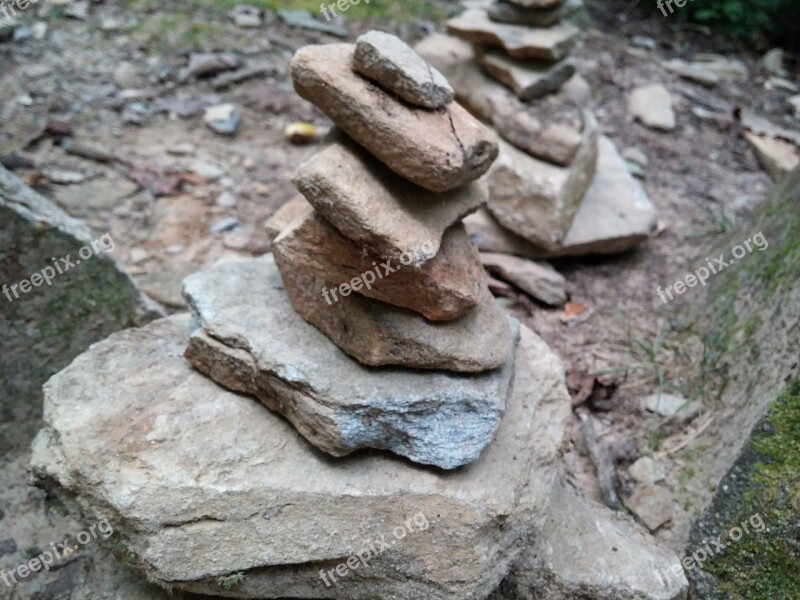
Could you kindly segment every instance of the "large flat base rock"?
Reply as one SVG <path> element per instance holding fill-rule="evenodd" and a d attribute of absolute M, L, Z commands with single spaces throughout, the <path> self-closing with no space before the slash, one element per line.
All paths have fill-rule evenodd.
<path fill-rule="evenodd" d="M 39 484 L 59 496 L 70 497 L 87 520 L 108 517 L 119 549 L 153 581 L 180 589 L 233 598 L 317 598 L 357 600 L 424 598 L 442 600 L 485 598 L 497 585 L 525 546 L 542 525 L 558 469 L 557 462 L 569 406 L 561 363 L 529 329 L 521 332 L 512 395 L 494 441 L 474 464 L 449 472 L 419 467 L 385 453 L 363 453 L 336 460 L 313 449 L 291 425 L 250 398 L 227 391 L 193 369 L 183 356 L 190 319 L 181 315 L 115 335 L 94 346 L 46 384 L 45 426 L 34 444 L 32 467 Z"/>
<path fill-rule="evenodd" d="M 256 395 L 272 409 L 285 415 L 314 446 L 339 457 L 361 448 L 387 449 L 418 462 L 450 469 L 476 460 L 493 435 L 503 413 L 513 366 L 512 337 L 509 333 L 507 359 L 502 368 L 477 376 L 394 368 L 368 368 L 349 357 L 293 310 L 271 255 L 260 259 L 222 265 L 186 278 L 183 291 L 202 327 L 192 337 L 186 355 L 197 368 L 231 389 Z"/>

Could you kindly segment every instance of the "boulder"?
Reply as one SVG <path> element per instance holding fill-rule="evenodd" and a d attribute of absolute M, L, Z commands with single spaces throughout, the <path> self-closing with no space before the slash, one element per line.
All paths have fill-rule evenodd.
<path fill-rule="evenodd" d="M 298 94 L 318 107 L 352 138 L 399 175 L 431 191 L 442 192 L 454 189 L 478 178 L 486 172 L 498 154 L 494 134 L 456 103 L 448 104 L 443 111 L 432 111 L 411 107 L 397 100 L 393 96 L 351 70 L 355 46 L 350 44 L 329 44 L 322 46 L 306 46 L 296 53 L 291 66 L 293 82 Z"/>
<path fill-rule="evenodd" d="M 520 100 L 527 101 L 555 92 L 575 74 L 575 68 L 573 63 L 567 59 L 554 63 L 535 60 L 524 60 L 514 59 L 495 49 L 488 48 L 477 53 L 477 59 L 485 71 L 495 79 L 513 91 Z"/>
<path fill-rule="evenodd" d="M 577 40 L 579 31 L 573 24 L 562 23 L 545 28 L 537 28 L 499 23 L 490 20 L 486 11 L 481 9 L 469 9 L 460 15 L 447 21 L 447 30 L 452 35 L 474 44 L 502 47 L 513 58 L 533 58 L 552 61 L 559 61 L 567 56 Z"/>
<path fill-rule="evenodd" d="M 478 305 L 462 318 L 444 322 L 431 322 L 416 313 L 337 288 L 330 282 L 311 273 L 299 272 L 277 254 L 276 259 L 291 304 L 301 316 L 320 330 L 340 348 L 363 364 L 373 366 L 392 365 L 423 369 L 480 372 L 497 368 L 506 363 L 511 352 L 513 333 L 505 314 L 486 288 Z M 262 272 L 268 267 L 261 265 Z"/>
<path fill-rule="evenodd" d="M 583 8 L 583 0 L 567 0 L 549 8 L 539 8 L 535 10 L 521 6 L 509 0 L 497 0 L 488 7 L 488 15 L 491 20 L 498 22 L 521 25 L 545 27 L 555 24 L 571 16 Z"/>
<path fill-rule="evenodd" d="M 455 93 L 445 77 L 398 37 L 381 31 L 371 31 L 357 38 L 353 67 L 356 71 L 374 81 L 386 90 L 397 95 L 413 105 L 431 109 L 440 108 L 454 101 Z"/>
<path fill-rule="evenodd" d="M 549 258 L 595 254 L 616 254 L 632 248 L 648 238 L 656 227 L 657 215 L 655 207 L 640 184 L 629 172 L 624 160 L 610 139 L 602 135 L 599 140 L 597 171 L 583 199 L 567 234 L 558 248 L 544 252 L 539 258 Z"/>
<path fill-rule="evenodd" d="M 512 284 L 534 298 L 552 306 L 562 306 L 567 299 L 565 278 L 548 264 L 524 259 L 512 255 L 486 252 L 481 252 L 480 257 L 486 269 L 492 274 L 502 280 Z"/>
<path fill-rule="evenodd" d="M 688 591 L 687 580 L 681 569 L 678 557 L 671 552 L 661 548 L 643 531 L 629 519 L 602 506 L 584 499 L 566 484 L 557 484 L 545 527 L 515 564 L 504 586 L 519 600 L 574 600 L 578 599 L 605 600 L 686 600 Z M 666 582 L 658 574 L 671 569 L 676 564 L 679 572 Z"/>
<path fill-rule="evenodd" d="M 487 196 L 476 182 L 453 191 L 439 194 L 422 189 L 397 175 L 344 136 L 338 136 L 333 143 L 301 165 L 294 176 L 293 182 L 320 214 L 346 237 L 367 248 L 372 254 L 398 262 L 409 253 L 423 263 L 426 258 L 419 253 L 420 248 L 430 248 L 433 255 L 438 253 L 444 231 L 486 202 Z"/>
<path fill-rule="evenodd" d="M 582 199 L 593 178 L 597 161 L 598 143 L 596 121 L 588 111 L 585 115 L 582 145 L 569 167 L 560 167 L 534 158 L 501 141 L 501 155 L 487 177 L 490 193 L 489 209 L 502 225 L 535 245 L 550 250 L 558 248 L 565 237 L 581 204 Z"/>
<path fill-rule="evenodd" d="M 452 472 L 424 468 L 376 451 L 335 460 L 315 450 L 284 419 L 269 412 L 248 397 L 228 392 L 193 369 L 181 355 L 187 341 L 188 317 L 176 315 L 143 328 L 121 332 L 96 345 L 46 385 L 45 426 L 34 444 L 32 466 L 38 485 L 65 499 L 88 518 L 106 516 L 116 533 L 116 546 L 153 581 L 178 590 L 238 598 L 317 598 L 357 600 L 416 598 L 443 600 L 486 597 L 500 582 L 527 542 L 542 525 L 558 470 L 557 462 L 569 406 L 561 363 L 536 335 L 523 328 L 510 398 L 495 440 L 475 463 Z M 332 370 L 331 381 L 345 378 Z"/>
<path fill-rule="evenodd" d="M 416 268 L 412 264 L 420 261 L 410 254 L 398 262 L 382 260 L 367 253 L 362 246 L 347 239 L 321 217 L 309 204 L 307 210 L 287 227 L 273 243 L 273 252 L 280 261 L 294 269 L 313 274 L 330 282 L 334 287 L 346 285 L 359 294 L 397 306 L 410 309 L 433 321 L 448 321 L 463 316 L 479 303 L 486 282 L 478 253 L 461 223 L 445 232 L 439 252 L 431 259 L 433 243 L 416 251 L 426 259 L 423 266 Z"/>
<path fill-rule="evenodd" d="M 45 381 L 93 343 L 115 331 L 146 322 L 162 314 L 162 309 L 142 294 L 133 281 L 113 257 L 118 247 L 110 233 L 96 235 L 82 222 L 69 216 L 49 200 L 38 194 L 4 168 L 0 167 L 0 294 L 0 334 L 2 341 L 0 360 L 0 450 L 4 454 L 26 447 L 35 432 L 41 412 L 41 386 Z M 30 428 L 28 436 L 19 434 L 19 427 Z M 13 430 L 15 435 L 5 435 Z"/>

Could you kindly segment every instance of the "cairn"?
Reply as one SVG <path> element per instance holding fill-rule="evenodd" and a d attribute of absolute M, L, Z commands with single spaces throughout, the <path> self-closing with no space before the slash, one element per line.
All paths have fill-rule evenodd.
<path fill-rule="evenodd" d="M 287 204 L 273 222 L 274 254 L 218 266 L 186 278 L 183 289 L 193 315 L 177 315 L 113 335 L 79 357 L 45 386 L 45 426 L 34 442 L 32 468 L 37 484 L 63 499 L 88 519 L 109 518 L 120 553 L 152 581 L 172 589 L 236 598 L 317 598 L 364 600 L 375 598 L 478 599 L 488 597 L 503 580 L 516 598 L 553 591 L 558 598 L 581 596 L 605 600 L 630 594 L 647 599 L 684 597 L 686 582 L 655 583 L 650 575 L 676 561 L 626 521 L 617 520 L 561 483 L 560 453 L 570 405 L 561 363 L 538 336 L 504 314 L 489 295 L 478 255 L 459 220 L 486 200 L 475 180 L 488 170 L 498 151 L 493 134 L 456 103 L 447 81 L 396 38 L 371 32 L 352 45 L 309 46 L 297 52 L 291 70 L 297 91 L 325 111 L 338 127 L 325 148 L 299 168 L 294 180 L 303 195 Z"/>
<path fill-rule="evenodd" d="M 655 209 L 639 183 L 632 177 L 612 141 L 599 134 L 595 116 L 585 107 L 590 97 L 590 87 L 576 71 L 570 53 L 579 37 L 579 29 L 565 20 L 582 9 L 582 0 L 496 0 L 478 3 L 446 23 L 450 36 L 438 33 L 422 41 L 415 49 L 451 80 L 459 101 L 479 118 L 495 128 L 500 137 L 500 155 L 485 179 L 489 192 L 488 211 L 481 211 L 466 220 L 468 230 L 481 250 L 520 255 L 532 258 L 548 258 L 596 253 L 609 254 L 627 250 L 647 238 L 655 226 Z"/>

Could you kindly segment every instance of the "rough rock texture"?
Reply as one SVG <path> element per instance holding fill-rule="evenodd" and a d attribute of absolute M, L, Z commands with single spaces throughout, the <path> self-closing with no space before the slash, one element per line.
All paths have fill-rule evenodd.
<path fill-rule="evenodd" d="M 753 148 L 759 161 L 774 181 L 778 181 L 800 165 L 800 158 L 797 147 L 790 142 L 745 131 L 743 135 Z"/>
<path fill-rule="evenodd" d="M 479 303 L 486 281 L 478 252 L 461 224 L 457 224 L 446 232 L 439 252 L 432 259 L 428 254 L 430 248 L 419 248 L 425 259 L 424 266 L 413 268 L 414 257 L 408 255 L 403 262 L 385 261 L 365 253 L 363 247 L 344 237 L 308 205 L 306 211 L 288 226 L 274 242 L 273 251 L 283 264 L 290 265 L 292 269 L 312 273 L 336 286 L 347 284 L 359 294 L 412 310 L 434 321 L 447 321 L 463 316 Z"/>
<path fill-rule="evenodd" d="M 566 282 L 564 277 L 548 264 L 533 261 L 506 254 L 481 252 L 480 257 L 486 269 L 500 279 L 512 284 L 533 297 L 547 304 L 554 306 L 561 306 L 566 302 L 567 296 L 565 288 Z"/>
<path fill-rule="evenodd" d="M 501 142 L 501 156 L 492 168 L 487 178 L 490 192 L 489 209 L 501 224 L 530 242 L 546 249 L 557 249 L 564 239 L 580 206 L 583 197 L 593 178 L 597 161 L 598 143 L 596 121 L 588 111 L 585 116 L 582 145 L 571 165 L 567 167 L 560 167 L 541 161 L 522 152 L 511 145 Z"/>
<path fill-rule="evenodd" d="M 441 108 L 455 99 L 454 91 L 443 75 L 434 68 L 403 41 L 394 35 L 378 31 L 371 31 L 357 38 L 353 67 L 356 71 L 376 82 L 382 87 L 412 104 L 431 109 Z"/>
<path fill-rule="evenodd" d="M 666 583 L 657 575 L 679 563 L 676 555 L 655 545 L 652 539 L 629 519 L 602 506 L 582 498 L 572 489 L 563 484 L 557 486 L 544 528 L 528 550 L 518 560 L 507 580 L 507 584 L 520 600 L 686 600 L 689 585 L 682 571 Z"/>
<path fill-rule="evenodd" d="M 583 8 L 583 0 L 567 0 L 551 8 L 536 10 L 527 9 L 508 0 L 497 0 L 489 6 L 488 13 L 491 20 L 498 22 L 531 26 L 546 27 L 554 24 L 573 15 L 577 11 Z"/>
<path fill-rule="evenodd" d="M 32 464 L 40 486 L 69 499 L 87 516 L 104 514 L 117 532 L 119 548 L 153 580 L 180 589 L 238 598 L 325 598 L 355 600 L 424 598 L 434 600 L 485 598 L 504 576 L 526 542 L 541 527 L 558 468 L 556 463 L 570 406 L 560 362 L 535 334 L 522 330 L 512 396 L 494 441 L 474 464 L 450 473 L 423 468 L 382 453 L 363 453 L 335 460 L 312 449 L 288 422 L 246 397 L 230 393 L 195 371 L 182 356 L 188 319 L 179 316 L 115 335 L 93 347 L 46 385 L 46 426 L 36 440 Z M 320 577 L 320 570 L 329 571 L 382 538 L 388 546 L 377 556 L 366 556 L 328 588 Z"/>
<path fill-rule="evenodd" d="M 187 356 L 197 368 L 228 388 L 256 395 L 271 408 L 285 415 L 314 446 L 339 457 L 361 448 L 384 448 L 424 464 L 453 468 L 475 460 L 491 438 L 503 412 L 513 363 L 512 352 L 503 367 L 480 376 L 365 367 L 338 350 L 322 333 L 302 320 L 292 309 L 270 256 L 261 259 L 221 266 L 190 276 L 185 283 L 185 294 L 202 329 L 192 336 Z"/>
<path fill-rule="evenodd" d="M 575 68 L 573 63 L 567 59 L 554 63 L 532 60 L 518 60 L 509 57 L 499 50 L 488 48 L 477 53 L 477 59 L 485 71 L 498 81 L 513 91 L 519 99 L 525 101 L 534 99 L 556 91 L 575 74 Z"/>
<path fill-rule="evenodd" d="M 498 150 L 494 135 L 457 103 L 450 103 L 443 112 L 410 107 L 400 102 L 365 78 L 354 73 L 351 69 L 355 45 L 346 44 L 329 44 L 322 46 L 306 46 L 296 53 L 291 66 L 293 83 L 299 95 L 316 105 L 352 138 L 399 175 L 427 189 L 438 192 L 448 191 L 470 182 L 484 174 L 496 157 Z"/>
<path fill-rule="evenodd" d="M 630 95 L 628 103 L 628 111 L 643 124 L 648 127 L 665 131 L 670 131 L 676 128 L 675 114 L 672 105 L 672 97 L 668 90 L 661 83 L 635 88 Z"/>
<path fill-rule="evenodd" d="M 515 58 L 535 58 L 544 60 L 557 61 L 567 56 L 577 40 L 579 31 L 573 24 L 562 23 L 546 28 L 535 28 L 497 23 L 489 19 L 485 10 L 477 9 L 468 9 L 459 16 L 447 21 L 447 28 L 449 33 L 472 43 L 493 46 L 500 46 L 510 55 Z"/>
<path fill-rule="evenodd" d="M 351 141 L 339 134 L 331 145 L 302 164 L 293 179 L 296 186 L 323 216 L 346 237 L 366 247 L 372 253 L 382 258 L 399 261 L 406 252 L 418 257 L 420 248 L 431 248 L 434 254 L 438 253 L 444 231 L 466 215 L 476 210 L 487 201 L 487 194 L 475 183 L 441 195 L 422 189 L 398 176 Z"/>
<path fill-rule="evenodd" d="M 494 125 L 500 136 L 531 155 L 559 165 L 567 165 L 572 161 L 580 145 L 583 122 L 582 112 L 579 107 L 582 103 L 571 97 L 582 95 L 582 80 L 570 79 L 560 93 L 549 95 L 533 102 L 523 103 L 509 90 L 484 74 L 478 64 L 471 45 L 457 38 L 441 34 L 433 34 L 418 44 L 416 50 L 445 74 L 456 89 L 459 102 L 482 120 Z"/>
<path fill-rule="evenodd" d="M 529 258 L 540 258 L 545 251 L 501 226 L 488 210 L 482 209 L 464 219 L 464 225 L 472 240 L 481 251 L 502 253 Z"/>
<path fill-rule="evenodd" d="M 0 452 L 5 453 L 20 449 L 6 446 L 6 428 L 18 428 L 20 423 L 34 424 L 41 410 L 41 385 L 91 344 L 115 331 L 145 322 L 159 315 L 160 309 L 141 294 L 132 280 L 113 259 L 114 240 L 109 236 L 96 236 L 81 222 L 72 218 L 48 200 L 35 192 L 5 169 L 0 167 L 0 335 L 2 346 L 0 357 Z M 79 254 L 87 245 L 89 258 L 82 260 Z M 31 429 L 29 440 L 36 431 Z"/>
<path fill-rule="evenodd" d="M 337 295 L 338 301 L 328 304 L 324 294 L 332 295 L 333 284 L 310 273 L 299 272 L 276 256 L 286 290 L 293 307 L 302 317 L 322 331 L 341 349 L 364 364 L 373 366 L 392 365 L 424 369 L 449 370 L 460 372 L 481 372 L 499 367 L 507 362 L 512 346 L 513 334 L 505 314 L 486 288 L 480 302 L 472 311 L 457 320 L 442 322 L 430 322 L 419 314 L 355 294 Z"/>
<path fill-rule="evenodd" d="M 623 159 L 610 139 L 600 136 L 596 174 L 583 198 L 582 202 L 569 230 L 559 248 L 543 253 L 542 258 L 596 254 L 614 254 L 630 249 L 647 239 L 656 226 L 657 215 L 655 207 L 638 181 L 630 174 Z"/>
<path fill-rule="evenodd" d="M 306 211 L 309 205 L 306 199 L 302 195 L 298 195 L 293 198 L 281 206 L 268 220 L 265 226 L 268 238 L 271 242 L 298 216 Z"/>

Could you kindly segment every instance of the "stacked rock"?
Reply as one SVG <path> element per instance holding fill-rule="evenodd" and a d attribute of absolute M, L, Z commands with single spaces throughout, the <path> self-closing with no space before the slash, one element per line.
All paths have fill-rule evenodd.
<path fill-rule="evenodd" d="M 274 394 L 281 386 L 278 381 L 267 390 L 248 389 L 291 420 L 305 437 L 322 450 L 339 457 L 363 447 L 386 448 L 421 463 L 452 469 L 475 460 L 492 438 L 500 422 L 509 390 L 518 328 L 491 296 L 479 255 L 460 220 L 484 204 L 487 198 L 475 181 L 487 171 L 499 151 L 493 133 L 456 103 L 449 82 L 400 39 L 376 30 L 360 37 L 356 43 L 305 47 L 298 51 L 291 65 L 296 91 L 324 111 L 337 124 L 324 149 L 300 166 L 293 180 L 302 194 L 283 210 L 292 217 L 272 243 L 274 260 L 293 309 L 356 362 L 337 353 L 335 360 L 320 353 L 302 374 L 314 389 L 298 402 L 296 389 Z M 224 313 L 226 306 L 202 298 L 205 283 L 196 288 L 190 279 L 185 289 L 202 322 L 209 320 L 208 312 Z M 397 371 L 392 388 L 380 382 L 392 380 L 360 365 L 423 369 L 433 373 Z M 200 369 L 214 376 L 207 351 L 197 352 L 190 347 L 189 356 Z M 275 278 L 274 267 L 263 261 L 254 276 L 266 281 Z M 292 354 L 288 349 L 269 361 L 287 361 Z M 201 336 L 195 336 L 193 346 L 210 346 Z M 318 368 L 336 363 L 339 373 Z M 370 427 L 356 425 L 368 419 Z"/>
<path fill-rule="evenodd" d="M 494 127 L 501 137 L 499 157 L 486 178 L 490 196 L 488 209 L 466 220 L 467 228 L 482 250 L 543 258 L 594 253 L 615 253 L 629 248 L 647 238 L 655 225 L 655 210 L 639 183 L 630 175 L 621 156 L 608 138 L 598 135 L 596 119 L 585 107 L 589 97 L 588 84 L 577 74 L 569 54 L 578 39 L 579 29 L 563 20 L 582 8 L 582 0 L 497 0 L 477 3 L 446 23 L 452 37 L 437 33 L 417 45 L 417 51 L 449 78 L 461 103 L 477 116 Z"/>

